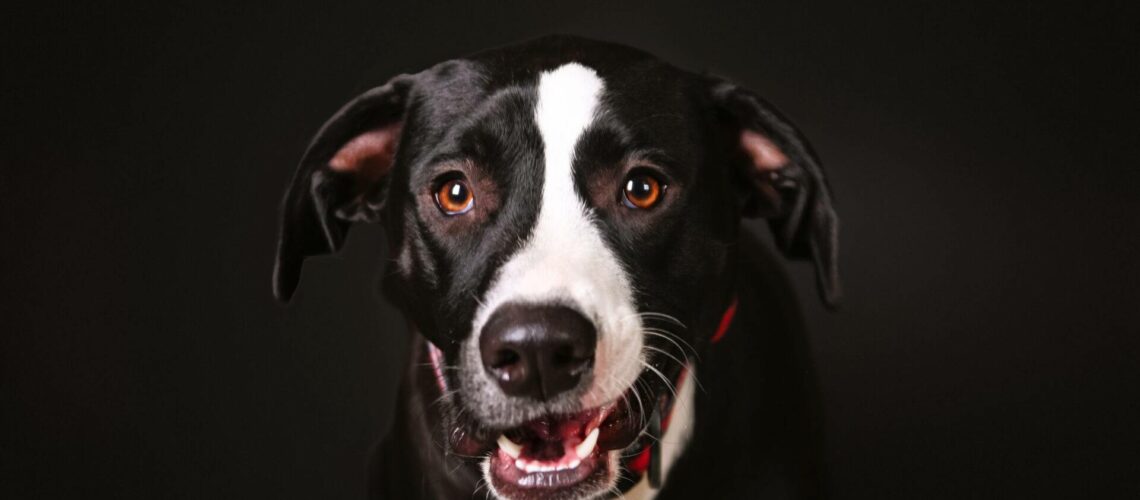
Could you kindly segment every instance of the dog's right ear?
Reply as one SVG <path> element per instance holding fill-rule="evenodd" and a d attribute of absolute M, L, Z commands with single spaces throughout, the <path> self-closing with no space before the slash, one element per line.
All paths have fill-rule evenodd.
<path fill-rule="evenodd" d="M 341 247 L 352 221 L 377 221 L 383 205 L 387 178 L 394 165 L 403 127 L 405 112 L 414 83 L 414 76 L 400 75 L 382 86 L 367 91 L 344 106 L 324 124 L 310 143 L 297 169 L 282 205 L 282 215 L 273 281 L 275 297 L 288 302 L 298 283 L 303 262 L 306 257 L 335 252 Z"/>

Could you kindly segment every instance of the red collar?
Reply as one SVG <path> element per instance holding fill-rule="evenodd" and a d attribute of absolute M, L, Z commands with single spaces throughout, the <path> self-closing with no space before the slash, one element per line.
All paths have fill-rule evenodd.
<path fill-rule="evenodd" d="M 723 314 L 717 329 L 713 336 L 710 339 L 711 343 L 716 344 L 722 339 L 727 332 L 737 311 L 738 300 L 735 296 Z"/>

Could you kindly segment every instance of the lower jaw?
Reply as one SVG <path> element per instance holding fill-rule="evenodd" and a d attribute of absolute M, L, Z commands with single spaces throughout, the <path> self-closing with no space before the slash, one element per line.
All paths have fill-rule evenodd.
<path fill-rule="evenodd" d="M 501 450 L 497 450 L 488 458 L 486 475 L 493 490 L 500 497 L 512 500 L 549 499 L 553 500 L 587 498 L 607 489 L 610 485 L 615 474 L 614 455 L 618 452 L 605 452 L 597 449 L 574 467 L 556 470 L 527 472 L 517 467 L 514 459 Z"/>

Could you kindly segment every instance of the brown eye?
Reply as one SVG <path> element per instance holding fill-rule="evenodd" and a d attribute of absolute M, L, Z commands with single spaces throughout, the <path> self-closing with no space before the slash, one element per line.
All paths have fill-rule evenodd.
<path fill-rule="evenodd" d="M 658 203 L 666 187 L 654 176 L 646 174 L 636 173 L 630 175 L 626 180 L 623 190 L 622 203 L 630 208 L 641 209 L 647 209 L 652 207 Z"/>
<path fill-rule="evenodd" d="M 471 210 L 474 205 L 474 196 L 468 184 L 463 179 L 453 179 L 443 183 L 436 189 L 435 196 L 436 203 L 443 212 L 448 215 L 457 215 L 465 213 Z"/>

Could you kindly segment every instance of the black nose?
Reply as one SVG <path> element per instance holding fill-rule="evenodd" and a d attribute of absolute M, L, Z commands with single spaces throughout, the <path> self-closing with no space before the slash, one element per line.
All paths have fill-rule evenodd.
<path fill-rule="evenodd" d="M 596 329 L 590 321 L 575 310 L 563 306 L 507 304 L 495 311 L 482 329 L 480 340 L 481 357 L 485 368 L 506 394 L 543 400 L 552 398 L 577 386 L 581 378 L 592 368 L 596 341 Z"/>

